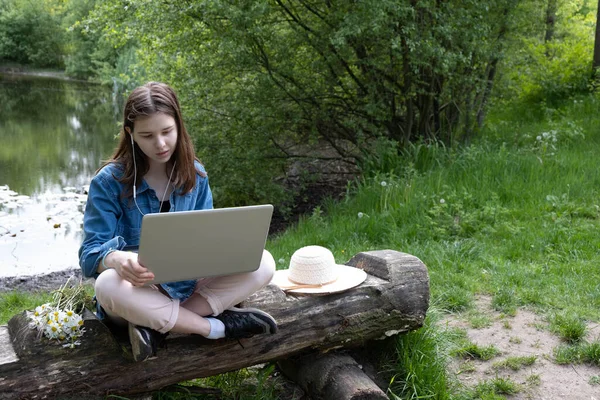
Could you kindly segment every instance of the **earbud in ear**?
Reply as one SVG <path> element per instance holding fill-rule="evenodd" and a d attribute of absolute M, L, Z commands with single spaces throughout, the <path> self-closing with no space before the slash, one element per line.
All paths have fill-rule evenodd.
<path fill-rule="evenodd" d="M 130 135 L 132 146 L 134 145 L 134 141 L 133 136 L 131 133 Z"/>

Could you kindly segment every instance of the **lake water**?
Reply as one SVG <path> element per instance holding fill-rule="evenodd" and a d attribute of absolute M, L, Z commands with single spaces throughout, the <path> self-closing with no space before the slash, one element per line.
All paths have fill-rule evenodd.
<path fill-rule="evenodd" d="M 60 270 L 78 268 L 77 251 L 82 238 L 81 226 L 86 198 L 85 190 L 91 178 L 103 159 L 109 157 L 116 143 L 120 108 L 113 93 L 102 86 L 54 79 L 0 74 L 0 277 L 40 274 Z"/>

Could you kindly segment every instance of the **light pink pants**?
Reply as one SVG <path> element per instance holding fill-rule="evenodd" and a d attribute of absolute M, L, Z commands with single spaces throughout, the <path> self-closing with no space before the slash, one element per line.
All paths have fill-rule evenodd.
<path fill-rule="evenodd" d="M 170 331 L 176 323 L 181 305 L 179 300 L 173 299 L 159 291 L 157 286 L 147 287 L 137 287 L 125 280 L 113 269 L 108 269 L 101 273 L 96 280 L 95 287 L 96 297 L 111 320 L 118 324 L 126 324 L 128 320 L 134 324 L 151 328 L 163 333 Z M 225 310 L 241 302 L 257 291 L 266 286 L 271 280 L 275 271 L 275 262 L 272 256 L 268 251 L 264 250 L 260 266 L 255 272 L 199 279 L 193 293 L 190 297 L 201 296 L 207 300 L 215 316 L 220 314 Z"/>

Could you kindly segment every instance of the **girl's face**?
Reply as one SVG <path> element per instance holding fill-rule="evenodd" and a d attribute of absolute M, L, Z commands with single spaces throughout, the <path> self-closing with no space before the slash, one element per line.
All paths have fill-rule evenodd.
<path fill-rule="evenodd" d="M 163 113 L 156 113 L 148 116 L 137 118 L 134 123 L 133 138 L 143 152 L 147 157 L 149 164 L 163 164 L 169 161 L 175 151 L 178 135 L 177 126 L 173 117 Z"/>

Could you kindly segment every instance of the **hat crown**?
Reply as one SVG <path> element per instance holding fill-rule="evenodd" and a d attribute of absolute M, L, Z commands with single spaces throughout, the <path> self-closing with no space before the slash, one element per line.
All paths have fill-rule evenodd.
<path fill-rule="evenodd" d="M 303 247 L 297 250 L 293 255 L 290 262 L 289 275 L 290 280 L 299 284 L 318 285 L 329 283 L 336 280 L 338 276 L 338 269 L 333 254 L 329 249 L 319 246 L 312 245 Z"/>

